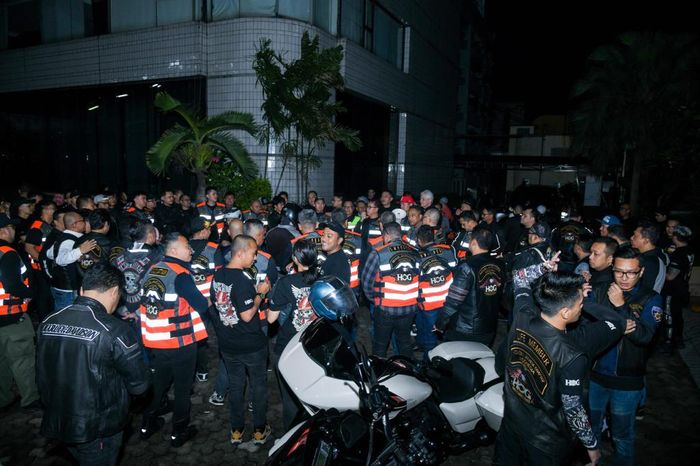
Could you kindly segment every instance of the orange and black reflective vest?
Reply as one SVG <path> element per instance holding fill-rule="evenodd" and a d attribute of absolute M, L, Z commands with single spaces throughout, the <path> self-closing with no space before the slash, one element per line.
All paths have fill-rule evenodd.
<path fill-rule="evenodd" d="M 453 269 L 457 265 L 457 261 L 452 250 L 449 246 L 440 244 L 432 244 L 419 251 L 419 305 L 422 310 L 427 311 L 431 311 L 439 309 L 443 307 L 448 294 L 449 289 L 453 281 Z"/>
<path fill-rule="evenodd" d="M 27 311 L 27 304 L 23 298 L 12 296 L 5 288 L 5 286 L 2 281 L 2 277 L 0 275 L 0 316 L 4 316 L 23 313 Z M 28 271 L 23 261 L 20 260 L 20 270 L 19 270 L 22 283 L 28 287 L 29 285 Z M 9 246 L 0 246 L 0 262 L 6 253 L 13 253 L 17 254 L 16 250 Z"/>
<path fill-rule="evenodd" d="M 225 219 L 225 204 L 217 202 L 214 206 L 207 205 L 206 202 L 202 202 L 196 205 L 198 216 L 202 218 L 211 225 L 215 225 L 217 233 L 220 236 L 225 228 L 226 224 Z"/>
<path fill-rule="evenodd" d="M 29 230 L 36 229 L 40 231 L 42 236 L 41 244 L 35 246 L 38 254 L 41 252 L 48 236 L 52 230 L 52 226 L 45 222 L 40 219 L 34 221 L 31 225 Z M 29 255 L 30 264 L 33 269 L 38 271 L 41 270 L 40 262 L 35 260 Z"/>
<path fill-rule="evenodd" d="M 325 262 L 326 258 L 326 253 L 322 250 L 321 239 L 321 234 L 317 231 L 312 231 L 312 232 L 305 234 L 296 237 L 291 240 L 292 248 L 295 243 L 301 240 L 308 240 L 312 242 L 316 248 L 317 252 L 317 262 L 319 266 Z"/>
<path fill-rule="evenodd" d="M 345 230 L 343 245 L 343 251 L 346 255 L 350 263 L 350 280 L 349 287 L 353 289 L 360 287 L 359 273 L 359 269 L 361 254 L 361 236 L 360 234 L 350 230 Z"/>
<path fill-rule="evenodd" d="M 201 317 L 197 311 L 193 309 L 187 301 L 176 293 L 175 284 L 176 278 L 182 274 L 192 275 L 187 268 L 173 262 L 161 261 L 152 267 L 144 277 L 140 310 L 141 330 L 143 345 L 148 348 L 161 349 L 177 349 L 207 338 L 207 332 Z"/>
<path fill-rule="evenodd" d="M 418 253 L 414 248 L 407 244 L 397 240 L 379 247 L 376 251 L 379 257 L 379 264 L 375 277 L 374 304 L 381 307 L 405 307 L 417 305 L 419 296 L 419 284 Z"/>
<path fill-rule="evenodd" d="M 456 258 L 459 260 L 463 260 L 472 255 L 470 250 L 469 245 L 472 235 L 471 231 L 467 231 L 461 230 L 452 243 L 452 248 Z"/>
<path fill-rule="evenodd" d="M 216 271 L 215 256 L 218 247 L 217 243 L 211 241 L 207 241 L 203 249 L 198 252 L 195 250 L 196 257 L 194 254 L 191 263 L 192 276 L 198 289 L 206 299 L 210 299 L 210 291 L 214 273 Z"/>

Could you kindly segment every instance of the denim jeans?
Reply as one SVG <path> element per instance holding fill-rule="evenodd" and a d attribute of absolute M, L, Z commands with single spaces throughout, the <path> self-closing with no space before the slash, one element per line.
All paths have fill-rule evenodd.
<path fill-rule="evenodd" d="M 68 449 L 78 462 L 80 466 L 116 466 L 122 440 L 122 431 L 109 437 L 99 438 L 89 442 L 77 444 L 71 444 L 67 445 Z"/>
<path fill-rule="evenodd" d="M 224 396 L 228 393 L 229 387 L 229 382 L 227 369 L 222 356 L 220 356 L 219 362 L 218 373 L 215 384 L 214 391 L 219 395 Z"/>
<path fill-rule="evenodd" d="M 373 354 L 382 357 L 386 357 L 388 346 L 393 335 L 396 339 L 396 343 L 398 347 L 398 354 L 408 357 L 413 356 L 410 332 L 411 327 L 414 318 L 414 314 L 399 317 L 395 317 L 388 314 L 381 307 L 375 307 L 374 320 Z"/>
<path fill-rule="evenodd" d="M 441 308 L 431 311 L 420 311 L 416 314 L 415 321 L 417 329 L 417 335 L 416 340 L 421 349 L 427 357 L 427 353 L 433 349 L 438 343 L 437 337 L 433 331 L 433 328 L 439 317 L 442 310 Z"/>
<path fill-rule="evenodd" d="M 54 311 L 57 311 L 66 307 L 72 304 L 77 295 L 77 291 L 64 291 L 51 287 L 51 293 L 53 297 L 54 303 Z"/>
<path fill-rule="evenodd" d="M 267 347 L 254 353 L 240 354 L 222 353 L 223 358 L 229 378 L 229 390 L 228 399 L 230 410 L 231 429 L 242 429 L 245 425 L 245 392 L 247 379 L 250 383 L 249 389 L 252 399 L 254 428 L 261 428 L 266 425 L 267 397 Z"/>
<path fill-rule="evenodd" d="M 608 403 L 610 407 L 610 428 L 615 448 L 613 459 L 613 466 L 634 465 L 635 419 L 636 411 L 642 396 L 642 390 L 630 390 L 630 391 L 610 389 L 591 381 L 589 391 L 589 399 L 592 428 L 600 443 L 600 437 L 603 419 Z"/>

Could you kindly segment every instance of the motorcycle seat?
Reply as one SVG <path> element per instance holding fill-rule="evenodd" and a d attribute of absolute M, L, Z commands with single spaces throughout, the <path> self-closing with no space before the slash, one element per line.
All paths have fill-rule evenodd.
<path fill-rule="evenodd" d="M 473 360 L 465 358 L 456 358 L 449 360 L 442 360 L 439 364 L 435 375 L 431 378 L 434 383 L 437 396 L 440 402 L 449 403 L 453 403 L 463 401 L 472 397 L 478 392 L 483 384 L 485 373 L 483 367 Z"/>

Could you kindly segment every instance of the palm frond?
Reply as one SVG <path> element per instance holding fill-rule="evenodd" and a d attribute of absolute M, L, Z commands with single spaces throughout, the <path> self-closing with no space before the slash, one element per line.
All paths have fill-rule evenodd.
<path fill-rule="evenodd" d="M 252 178 L 256 176 L 258 172 L 257 166 L 253 161 L 243 143 L 236 138 L 225 132 L 220 132 L 209 135 L 208 142 L 213 146 L 230 158 L 233 162 L 239 166 L 243 175 L 247 177 Z"/>
<path fill-rule="evenodd" d="M 168 165 L 170 159 L 173 154 L 186 140 L 191 138 L 192 134 L 191 131 L 177 124 L 163 133 L 160 138 L 146 153 L 146 163 L 148 167 L 154 174 L 159 175 L 164 173 Z"/>

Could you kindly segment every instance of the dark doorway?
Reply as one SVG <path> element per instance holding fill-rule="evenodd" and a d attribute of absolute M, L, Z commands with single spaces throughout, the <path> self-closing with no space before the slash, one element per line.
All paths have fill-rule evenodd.
<path fill-rule="evenodd" d="M 391 112 L 388 107 L 348 92 L 338 92 L 336 99 L 341 102 L 348 111 L 337 116 L 337 123 L 358 130 L 363 147 L 357 152 L 348 151 L 342 144 L 336 144 L 334 180 L 335 191 L 353 198 L 360 195 L 366 195 L 368 188 L 373 188 L 378 192 L 387 185 L 387 169 L 389 158 L 390 136 L 390 118 Z"/>
<path fill-rule="evenodd" d="M 206 81 L 202 78 L 192 78 L 187 80 L 129 83 L 106 86 L 25 92 L 0 95 L 0 171 L 6 181 L 0 190 L 11 192 L 21 183 L 29 183 L 33 189 L 52 192 L 76 189 L 92 194 L 106 188 L 115 191 L 134 191 L 141 190 L 156 194 L 164 187 L 177 187 L 193 193 L 196 183 L 192 175 L 173 166 L 164 177 L 156 177 L 146 167 L 144 155 L 164 130 L 181 121 L 174 115 L 163 115 L 156 110 L 153 103 L 156 92 L 165 90 L 203 115 L 206 114 Z"/>

